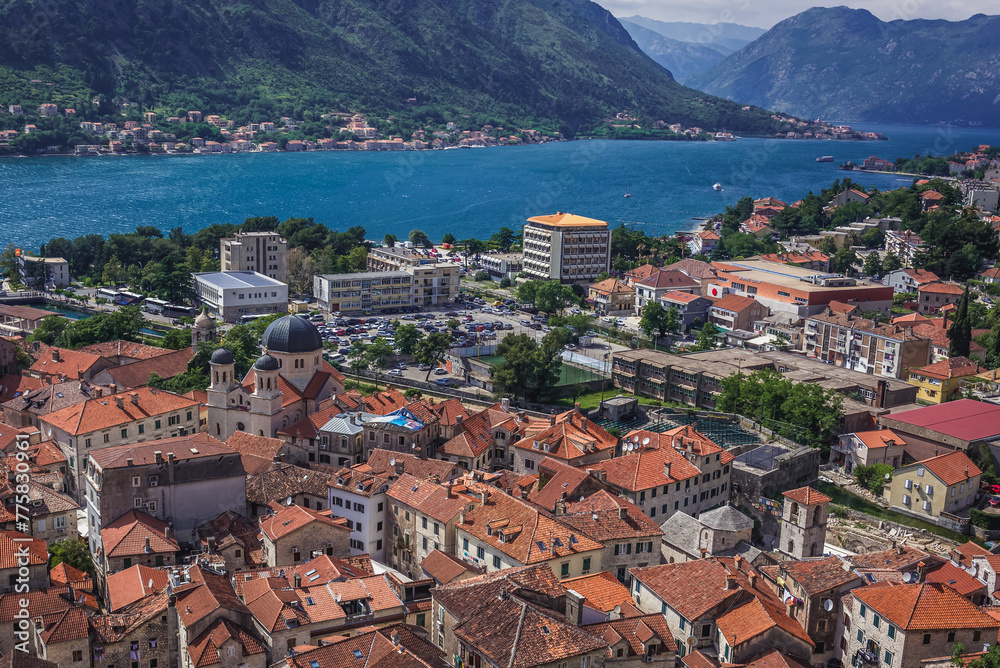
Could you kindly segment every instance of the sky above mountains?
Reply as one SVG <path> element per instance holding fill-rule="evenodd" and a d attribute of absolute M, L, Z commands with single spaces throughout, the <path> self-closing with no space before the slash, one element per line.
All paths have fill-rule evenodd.
<path fill-rule="evenodd" d="M 866 9 L 883 21 L 919 19 L 931 19 L 964 20 L 977 13 L 1000 14 L 1000 0 L 864 0 L 842 3 L 819 3 L 814 0 L 784 0 L 777 2 L 762 0 L 595 0 L 618 17 L 637 15 L 668 22 L 691 22 L 711 24 L 726 22 L 769 29 L 777 22 L 815 6 L 833 6 L 844 5 L 859 9 Z"/>

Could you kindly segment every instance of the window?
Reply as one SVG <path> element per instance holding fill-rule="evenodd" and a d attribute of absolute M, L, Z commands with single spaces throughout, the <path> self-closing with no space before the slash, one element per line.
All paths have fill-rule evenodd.
<path fill-rule="evenodd" d="M 110 437 L 109 433 L 104 433 L 103 436 L 104 442 L 107 443 L 110 441 Z"/>
<path fill-rule="evenodd" d="M 591 558 L 587 557 L 583 559 L 583 569 L 584 573 L 586 573 L 590 571 L 591 567 Z"/>
<path fill-rule="evenodd" d="M 887 667 L 892 665 L 893 654 L 889 651 L 885 649 L 884 656 L 884 662 Z"/>
<path fill-rule="evenodd" d="M 927 633 L 923 634 L 923 639 L 922 644 L 925 645 L 929 645 L 931 641 L 931 634 Z"/>
<path fill-rule="evenodd" d="M 894 639 L 896 634 L 896 628 L 895 626 L 890 624 L 887 630 L 887 634 L 890 639 Z"/>
<path fill-rule="evenodd" d="M 956 635 L 955 631 L 952 631 L 948 633 L 947 640 L 948 643 L 952 643 L 955 641 L 955 637 Z"/>
<path fill-rule="evenodd" d="M 123 439 L 127 439 L 128 435 L 127 428 L 122 428 L 121 431 L 121 438 Z"/>
<path fill-rule="evenodd" d="M 485 552 L 483 547 L 478 545 L 477 550 L 477 558 L 481 560 L 485 558 Z"/>
<path fill-rule="evenodd" d="M 912 489 L 912 480 L 908 479 L 907 478 L 904 482 L 904 488 L 908 490 Z"/>
<path fill-rule="evenodd" d="M 426 551 L 428 548 L 428 542 L 427 537 L 422 537 L 422 549 Z"/>
<path fill-rule="evenodd" d="M 140 487 L 141 485 L 141 477 L 139 476 L 133 476 L 132 479 L 132 486 L 135 487 Z"/>
<path fill-rule="evenodd" d="M 973 641 L 978 643 L 981 639 L 981 631 L 977 630 L 973 632 Z"/>
<path fill-rule="evenodd" d="M 860 628 L 857 632 L 857 642 L 862 643 L 864 639 L 864 634 L 863 632 Z"/>
<path fill-rule="evenodd" d="M 428 527 L 427 517 L 425 516 L 423 517 L 422 518 L 422 529 L 426 530 Z"/>
<path fill-rule="evenodd" d="M 686 619 L 682 617 L 681 617 L 679 621 L 679 624 L 680 630 L 685 630 L 686 626 Z"/>
<path fill-rule="evenodd" d="M 158 430 L 161 428 L 161 421 L 162 420 L 159 419 L 155 420 L 154 427 L 157 431 Z"/>
<path fill-rule="evenodd" d="M 493 567 L 497 569 L 501 569 L 501 560 L 499 556 L 495 555 L 493 558 Z"/>
<path fill-rule="evenodd" d="M 562 562 L 560 571 L 561 577 L 567 577 L 569 574 L 569 562 Z"/>
<path fill-rule="evenodd" d="M 82 654 L 83 654 L 82 650 L 74 650 L 72 654 L 72 661 L 75 662 L 81 662 L 82 660 Z"/>
<path fill-rule="evenodd" d="M 875 629 L 879 628 L 880 626 L 881 619 L 879 615 L 875 613 L 873 613 L 873 615 L 872 624 Z"/>
<path fill-rule="evenodd" d="M 467 538 L 463 538 L 462 545 L 463 543 L 463 550 L 467 552 L 469 548 L 469 543 Z"/>
<path fill-rule="evenodd" d="M 711 624 L 704 624 L 702 628 L 701 635 L 702 638 L 706 638 L 710 637 L 711 631 Z"/>
<path fill-rule="evenodd" d="M 580 668 L 590 668 L 590 661 L 591 657 L 588 655 L 586 655 L 581 658 L 581 661 Z"/>
<path fill-rule="evenodd" d="M 154 475 L 150 475 L 152 476 L 149 476 L 149 485 L 150 487 L 154 487 L 158 486 L 158 476 Z"/>

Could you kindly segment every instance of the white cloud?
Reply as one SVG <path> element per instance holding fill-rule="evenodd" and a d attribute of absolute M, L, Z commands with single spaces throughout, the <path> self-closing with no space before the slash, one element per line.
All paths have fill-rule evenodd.
<path fill-rule="evenodd" d="M 729 22 L 750 26 L 767 27 L 818 4 L 809 0 L 782 0 L 778 2 L 755 0 L 684 0 L 668 2 L 661 0 L 595 0 L 618 17 L 639 15 L 664 21 L 676 21 L 706 23 Z M 931 19 L 964 20 L 976 13 L 1000 14 L 1000 0 L 866 0 L 842 3 L 853 8 L 867 9 L 882 20 L 889 21 L 899 19 Z"/>

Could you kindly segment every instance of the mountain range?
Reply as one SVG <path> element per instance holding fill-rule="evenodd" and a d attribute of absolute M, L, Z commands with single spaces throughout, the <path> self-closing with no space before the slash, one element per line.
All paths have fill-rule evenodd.
<path fill-rule="evenodd" d="M 812 8 L 781 22 L 754 41 L 684 81 L 690 85 L 716 95 L 806 118 L 829 118 L 850 122 L 863 121 L 925 124 L 942 123 L 997 125 L 1000 98 L 1000 50 L 996 37 L 1000 28 L 1000 16 L 975 15 L 964 21 L 924 20 L 882 21 L 864 9 L 834 8 Z"/>
<path fill-rule="evenodd" d="M 589 128 L 627 108 L 632 116 L 746 133 L 769 133 L 773 124 L 767 111 L 709 96 L 678 84 L 670 73 L 644 54 L 626 30 L 609 12 L 589 0 L 278 0 L 14 0 L 0 1 L 0 103 L 26 106 L 52 101 L 61 106 L 85 107 L 95 94 L 165 111 L 195 109 L 243 120 L 262 120 L 329 111 L 358 111 L 440 122 L 469 115 L 484 122 L 546 124 L 567 133 Z"/>

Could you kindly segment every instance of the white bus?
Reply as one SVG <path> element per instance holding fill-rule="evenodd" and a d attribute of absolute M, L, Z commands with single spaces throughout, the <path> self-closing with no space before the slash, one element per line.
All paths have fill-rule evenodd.
<path fill-rule="evenodd" d="M 169 303 L 166 301 L 153 298 L 146 298 L 144 301 L 143 308 L 148 312 L 154 314 L 162 314 L 165 308 Z"/>

